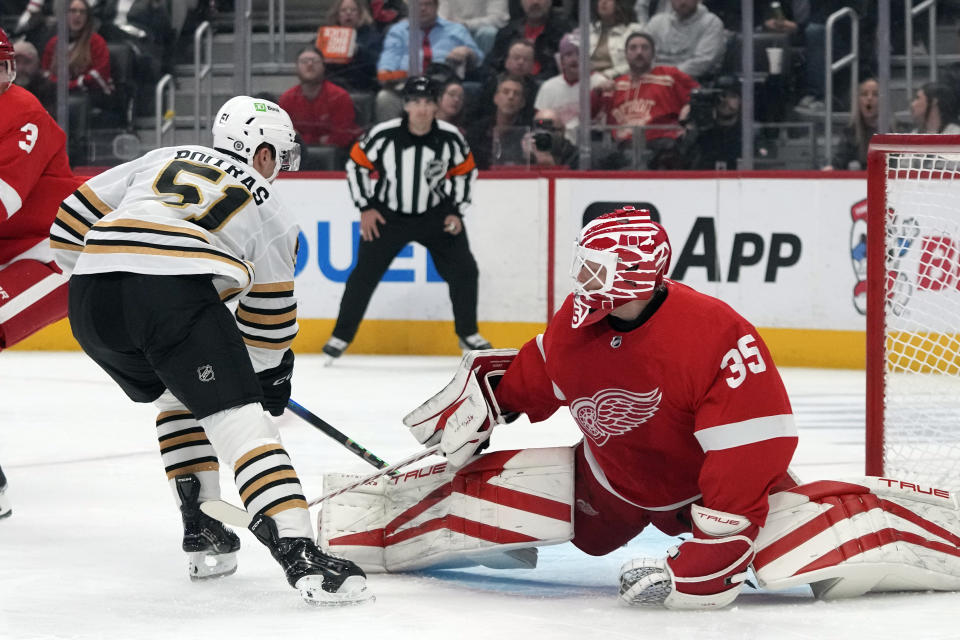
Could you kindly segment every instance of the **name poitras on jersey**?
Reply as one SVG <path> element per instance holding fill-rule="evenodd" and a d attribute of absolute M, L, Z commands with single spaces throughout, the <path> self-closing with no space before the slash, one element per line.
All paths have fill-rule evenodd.
<path fill-rule="evenodd" d="M 140 158 L 93 177 L 63 201 L 50 233 L 56 261 L 67 275 L 114 272 L 118 271 L 160 275 L 211 274 L 222 299 L 227 300 L 241 296 L 252 286 L 292 292 L 299 227 L 265 178 L 248 166 L 223 152 L 192 145 L 156 149 Z"/>
<path fill-rule="evenodd" d="M 194 148 L 181 148 L 176 150 L 176 159 L 181 161 L 185 159 L 210 165 L 221 169 L 231 176 L 240 180 L 241 184 L 249 190 L 256 204 L 260 205 L 270 197 L 270 192 L 266 187 L 256 185 L 256 179 L 249 174 L 247 165 L 232 163 L 221 157 L 215 156 L 203 151 L 199 151 Z"/>

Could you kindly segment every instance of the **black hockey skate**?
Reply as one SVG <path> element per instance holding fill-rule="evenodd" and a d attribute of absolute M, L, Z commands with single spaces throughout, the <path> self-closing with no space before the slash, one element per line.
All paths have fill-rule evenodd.
<path fill-rule="evenodd" d="M 367 588 L 365 573 L 353 562 L 324 554 L 310 538 L 280 538 L 276 525 L 271 517 L 259 513 L 249 525 L 249 529 L 268 549 L 284 570 L 289 584 L 300 591 L 301 596 L 310 604 L 328 606 L 360 604 L 372 601 L 376 598 Z"/>
<path fill-rule="evenodd" d="M 493 348 L 490 342 L 485 339 L 481 334 L 477 333 L 468 336 L 459 336 L 459 346 L 464 355 L 468 352 L 474 350 L 487 350 Z"/>
<path fill-rule="evenodd" d="M 3 473 L 2 468 L 0 468 L 0 519 L 8 517 L 12 514 L 12 505 L 7 495 L 7 481 Z"/>
<path fill-rule="evenodd" d="M 191 580 L 200 580 L 223 577 L 233 574 L 237 569 L 236 553 L 240 547 L 240 541 L 237 535 L 218 521 L 204 514 L 199 507 L 200 480 L 193 474 L 176 477 L 176 489 L 181 501 L 181 512 L 184 529 L 182 548 L 188 554 L 189 565 L 188 569 Z"/>
<path fill-rule="evenodd" d="M 342 355 L 349 345 L 349 343 L 336 337 L 331 336 L 331 337 L 321 350 L 324 355 L 324 366 L 329 366 Z"/>

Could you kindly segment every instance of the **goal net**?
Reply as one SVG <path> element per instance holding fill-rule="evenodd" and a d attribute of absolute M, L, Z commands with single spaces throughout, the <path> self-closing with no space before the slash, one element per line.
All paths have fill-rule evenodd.
<path fill-rule="evenodd" d="M 924 491 L 932 485 L 960 490 L 960 136 L 918 135 L 875 135 L 870 146 L 868 166 L 867 297 L 867 473 L 922 483 Z"/>

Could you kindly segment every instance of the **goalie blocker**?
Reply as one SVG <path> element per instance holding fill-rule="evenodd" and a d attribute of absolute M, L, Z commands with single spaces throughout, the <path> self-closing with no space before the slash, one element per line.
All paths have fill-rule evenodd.
<path fill-rule="evenodd" d="M 689 580 L 675 576 L 676 563 L 638 559 L 625 564 L 621 578 L 621 599 L 631 604 L 662 604 L 671 608 L 707 608 L 723 606 L 737 598 L 748 564 L 753 567 L 761 587 L 777 591 L 808 583 L 817 597 L 827 599 L 846 598 L 879 591 L 960 590 L 960 502 L 954 492 L 888 478 L 868 477 L 852 481 L 818 481 L 771 495 L 769 517 L 751 545 L 725 515 L 692 504 L 691 510 L 705 523 L 700 540 L 720 540 L 732 534 L 740 545 L 718 570 L 729 576 L 717 581 L 715 598 Z M 318 517 L 319 543 L 324 550 L 350 558 L 366 571 L 405 571 L 436 567 L 459 567 L 482 564 L 496 568 L 533 567 L 536 563 L 536 547 L 565 542 L 573 537 L 574 467 L 572 447 L 495 452 L 481 456 L 457 472 L 445 461 L 368 484 L 327 501 Z M 327 492 L 356 479 L 354 475 L 326 474 L 323 488 Z M 653 588 L 640 598 L 639 580 Z"/>

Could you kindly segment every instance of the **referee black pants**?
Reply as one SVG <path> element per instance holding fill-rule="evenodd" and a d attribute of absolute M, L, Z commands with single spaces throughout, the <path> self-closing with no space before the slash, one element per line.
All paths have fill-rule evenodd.
<path fill-rule="evenodd" d="M 465 227 L 460 234 L 454 236 L 443 230 L 446 213 L 436 212 L 419 215 L 402 215 L 389 212 L 381 212 L 387 223 L 379 226 L 380 237 L 368 242 L 360 240 L 356 265 L 347 280 L 333 336 L 350 343 L 355 336 L 374 291 L 397 253 L 410 242 L 417 242 L 429 250 L 439 274 L 448 284 L 453 313 L 456 334 L 462 338 L 478 332 L 476 314 L 478 291 L 478 268 L 470 250 Z"/>

